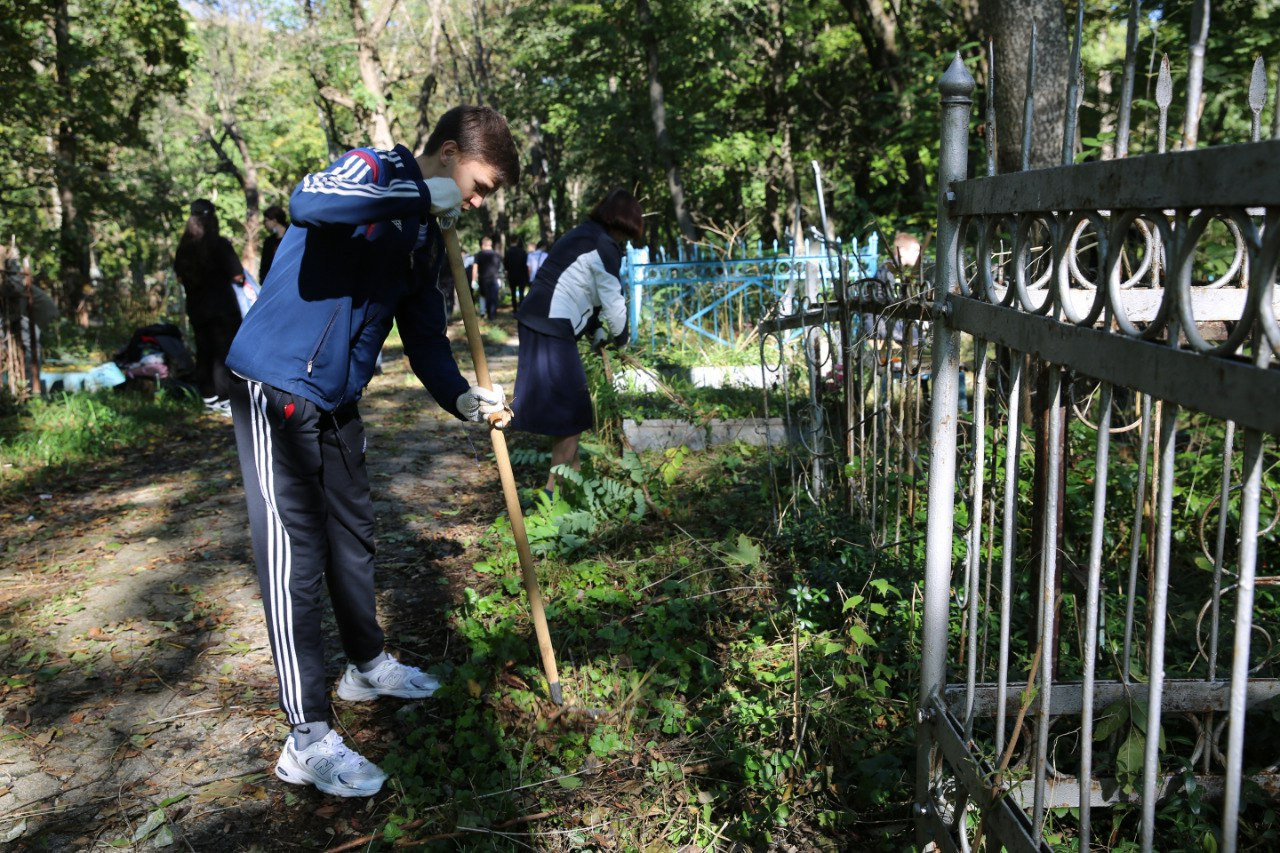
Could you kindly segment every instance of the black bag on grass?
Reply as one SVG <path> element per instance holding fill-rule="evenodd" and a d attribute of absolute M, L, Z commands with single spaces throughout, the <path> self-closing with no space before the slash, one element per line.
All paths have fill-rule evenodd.
<path fill-rule="evenodd" d="M 136 329 L 126 346 L 114 354 L 113 361 L 122 366 L 138 363 L 147 355 L 157 352 L 162 353 L 168 366 L 170 379 L 185 380 L 194 378 L 195 368 L 195 361 L 183 341 L 182 333 L 176 325 L 169 323 L 157 323 Z"/>

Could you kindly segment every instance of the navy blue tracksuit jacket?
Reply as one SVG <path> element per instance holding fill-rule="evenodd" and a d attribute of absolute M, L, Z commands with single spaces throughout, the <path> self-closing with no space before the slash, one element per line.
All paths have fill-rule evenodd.
<path fill-rule="evenodd" d="M 274 259 L 271 276 L 238 332 L 225 363 L 238 375 L 305 397 L 327 412 L 357 400 L 372 376 L 383 341 L 396 321 L 412 369 L 439 404 L 457 417 L 456 398 L 470 386 L 459 372 L 446 336 L 447 318 L 440 271 L 445 268 L 442 236 L 429 210 L 431 197 L 411 152 L 401 145 L 389 151 L 364 148 L 349 152 L 322 172 L 310 174 L 294 189 L 289 206 L 293 225 L 286 233 Z"/>

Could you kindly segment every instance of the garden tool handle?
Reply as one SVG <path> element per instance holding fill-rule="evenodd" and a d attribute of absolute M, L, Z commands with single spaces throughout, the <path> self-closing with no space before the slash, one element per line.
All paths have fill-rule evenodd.
<path fill-rule="evenodd" d="M 512 531 L 520 561 L 522 576 L 530 608 L 551 699 L 558 705 L 564 704 L 553 646 L 551 642 L 543 601 L 533 561 L 504 433 L 490 422 L 490 434 Z M 472 357 L 478 385 L 491 390 L 492 386 L 474 305 L 462 260 L 462 254 L 455 228 L 443 229 L 447 255 Z"/>

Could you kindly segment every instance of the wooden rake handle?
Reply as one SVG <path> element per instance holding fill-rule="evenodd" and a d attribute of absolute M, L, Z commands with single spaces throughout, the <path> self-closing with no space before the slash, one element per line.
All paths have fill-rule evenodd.
<path fill-rule="evenodd" d="M 519 557 L 523 581 L 530 607 L 551 699 L 558 705 L 564 704 L 554 651 L 551 641 L 542 597 L 534 566 L 504 433 L 491 424 L 489 430 L 511 526 Z M 478 385 L 488 389 L 493 387 L 486 360 L 474 305 L 462 260 L 462 255 L 456 231 L 451 228 L 443 230 L 447 254 L 470 348 Z"/>

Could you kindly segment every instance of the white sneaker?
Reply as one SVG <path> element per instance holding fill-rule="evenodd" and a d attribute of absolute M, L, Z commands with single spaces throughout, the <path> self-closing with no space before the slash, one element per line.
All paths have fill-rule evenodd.
<path fill-rule="evenodd" d="M 352 797 L 372 796 L 380 790 L 387 777 L 379 767 L 348 748 L 336 731 L 331 730 L 324 738 L 303 749 L 296 749 L 294 735 L 289 736 L 275 768 L 276 775 L 285 782 L 301 785 L 313 785 L 325 793 L 337 796 Z"/>
<path fill-rule="evenodd" d="M 355 665 L 348 665 L 337 687 L 337 695 L 342 699 L 350 701 L 366 701 L 381 696 L 415 699 L 430 697 L 441 685 L 434 676 L 424 673 L 418 668 L 402 664 L 394 658 L 389 658 L 367 673 L 361 673 Z"/>

